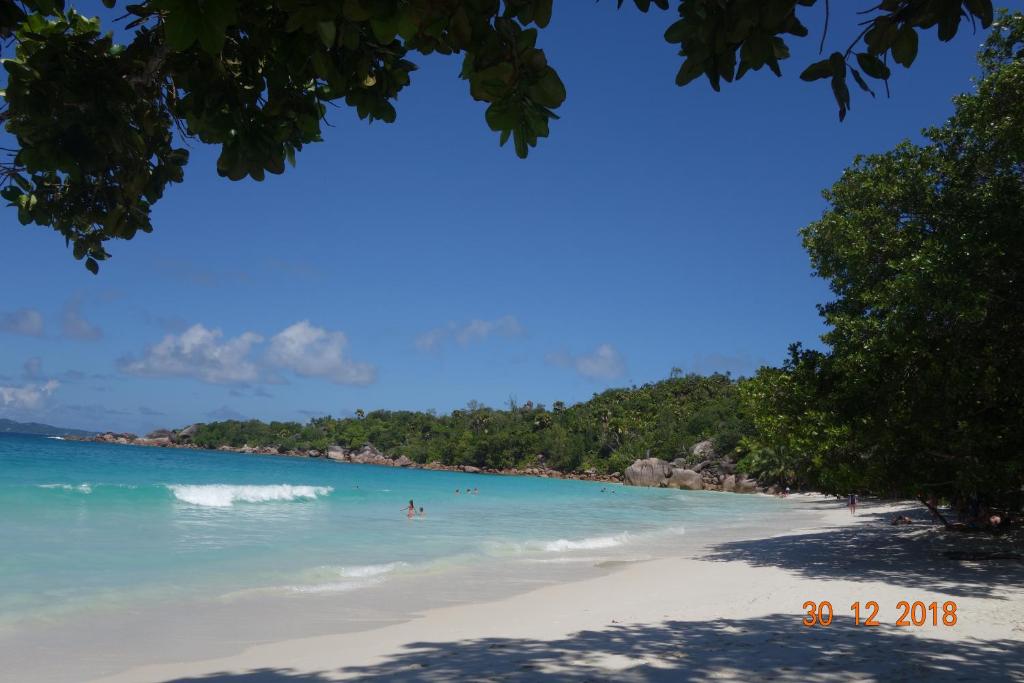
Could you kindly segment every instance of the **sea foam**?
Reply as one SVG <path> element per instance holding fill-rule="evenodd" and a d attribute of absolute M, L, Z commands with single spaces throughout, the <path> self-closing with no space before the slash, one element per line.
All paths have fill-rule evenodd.
<path fill-rule="evenodd" d="M 311 584 L 287 586 L 288 591 L 299 593 L 324 593 L 345 592 L 379 584 L 390 574 L 409 565 L 403 562 L 395 562 L 386 564 L 356 566 L 335 568 L 331 567 L 321 567 L 316 573 L 321 576 L 332 575 L 343 580 L 323 581 Z"/>
<path fill-rule="evenodd" d="M 167 486 L 178 500 L 198 506 L 223 508 L 232 506 L 237 502 L 253 503 L 274 502 L 283 502 L 315 499 L 321 496 L 327 496 L 333 491 L 333 487 L 321 486 L 290 485 L 286 484 L 274 485 L 232 485 L 228 484 L 194 485 L 175 484 Z"/>
<path fill-rule="evenodd" d="M 629 541 L 629 535 L 625 533 L 614 536 L 607 536 L 586 538 L 579 540 L 558 539 L 558 540 L 545 543 L 543 549 L 547 552 L 562 552 L 580 550 L 603 549 L 620 546 Z"/>
<path fill-rule="evenodd" d="M 77 492 L 88 494 L 92 492 L 92 486 L 88 483 L 84 483 L 77 485 L 66 484 L 60 483 L 62 484 L 44 484 L 38 485 L 38 488 L 49 489 L 58 489 L 66 491 L 79 491 Z"/>

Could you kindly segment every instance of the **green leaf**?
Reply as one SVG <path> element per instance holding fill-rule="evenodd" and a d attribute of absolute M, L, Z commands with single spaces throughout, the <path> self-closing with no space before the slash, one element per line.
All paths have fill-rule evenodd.
<path fill-rule="evenodd" d="M 370 22 L 371 28 L 378 42 L 385 44 L 390 44 L 398 33 L 399 28 L 396 16 L 392 16 L 385 20 L 372 19 Z"/>
<path fill-rule="evenodd" d="M 97 261 L 91 257 L 85 261 L 85 267 L 94 275 L 98 274 L 99 266 Z"/>
<path fill-rule="evenodd" d="M 832 67 L 829 60 L 825 59 L 814 63 L 807 67 L 800 75 L 801 79 L 809 82 L 826 78 L 833 76 Z"/>
<path fill-rule="evenodd" d="M 892 46 L 892 54 L 895 61 L 907 68 L 911 66 L 917 55 L 918 49 L 918 36 L 916 30 L 907 23 L 900 29 Z"/>
<path fill-rule="evenodd" d="M 566 91 L 564 85 L 556 72 L 552 69 L 548 68 L 543 76 L 537 82 L 530 86 L 528 91 L 531 98 L 536 103 L 546 107 L 554 108 L 560 106 L 564 101 L 566 97 Z"/>
<path fill-rule="evenodd" d="M 886 80 L 890 77 L 891 73 L 890 69 L 876 56 L 868 53 L 857 53 L 856 57 L 858 64 L 864 72 L 870 77 L 881 80 Z"/>
<path fill-rule="evenodd" d="M 850 71 L 853 76 L 855 81 L 861 89 L 869 93 L 874 98 L 875 94 L 862 77 L 859 71 L 851 68 Z"/>
<path fill-rule="evenodd" d="M 673 44 L 682 43 L 689 31 L 689 24 L 684 20 L 679 20 L 674 23 L 665 31 L 664 38 L 668 43 Z"/>
<path fill-rule="evenodd" d="M 992 24 L 994 11 L 992 0 L 967 0 L 966 4 L 971 14 L 979 19 L 983 28 L 987 28 Z"/>
<path fill-rule="evenodd" d="M 183 8 L 171 11 L 164 19 L 164 33 L 167 44 L 172 50 L 183 51 L 191 47 L 195 42 L 198 36 L 199 17 L 188 13 Z"/>
<path fill-rule="evenodd" d="M 317 31 L 325 48 L 330 49 L 334 46 L 337 34 L 337 25 L 332 21 L 322 21 L 317 23 Z"/>

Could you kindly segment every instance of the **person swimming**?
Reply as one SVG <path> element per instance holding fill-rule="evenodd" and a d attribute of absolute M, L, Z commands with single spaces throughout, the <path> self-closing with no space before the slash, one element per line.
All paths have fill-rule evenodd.
<path fill-rule="evenodd" d="M 458 489 L 455 489 L 455 493 L 456 495 L 460 494 L 460 489 L 456 488 Z"/>
<path fill-rule="evenodd" d="M 475 486 L 472 492 L 475 495 L 479 493 L 478 489 Z"/>
<path fill-rule="evenodd" d="M 418 515 L 419 517 L 423 517 L 425 516 L 425 512 L 423 506 L 419 507 Z"/>
<path fill-rule="evenodd" d="M 410 499 L 407 510 L 407 517 L 411 519 L 415 516 L 416 512 L 416 508 L 412 499 Z"/>

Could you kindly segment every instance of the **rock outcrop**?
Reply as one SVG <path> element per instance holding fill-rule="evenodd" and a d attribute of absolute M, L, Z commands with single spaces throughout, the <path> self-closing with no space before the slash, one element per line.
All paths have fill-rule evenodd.
<path fill-rule="evenodd" d="M 736 472 L 736 465 L 728 455 L 719 454 L 711 441 L 703 441 L 693 445 L 689 457 L 677 458 L 670 463 L 656 458 L 638 459 L 624 471 L 624 480 L 627 485 L 654 487 L 668 487 L 689 490 L 710 490 L 741 493 L 754 493 L 762 490 L 756 481 Z M 686 463 L 697 463 L 690 466 Z"/>
<path fill-rule="evenodd" d="M 700 474 L 689 469 L 673 468 L 671 474 L 666 481 L 665 486 L 671 488 L 675 488 L 689 490 L 703 490 L 703 481 Z"/>
<path fill-rule="evenodd" d="M 200 425 L 198 424 L 192 424 L 175 433 L 175 442 L 182 443 L 191 442 L 198 430 Z"/>
<path fill-rule="evenodd" d="M 704 440 L 694 445 L 691 449 L 691 455 L 698 460 L 713 460 L 718 459 L 719 456 L 712 441 L 708 440 Z"/>
<path fill-rule="evenodd" d="M 636 486 L 656 487 L 665 486 L 664 482 L 672 475 L 672 469 L 671 463 L 655 458 L 638 459 L 624 471 L 624 480 L 626 484 Z"/>
<path fill-rule="evenodd" d="M 735 493 L 754 493 L 759 492 L 760 488 L 756 481 L 748 478 L 741 474 L 736 476 L 735 485 Z"/>

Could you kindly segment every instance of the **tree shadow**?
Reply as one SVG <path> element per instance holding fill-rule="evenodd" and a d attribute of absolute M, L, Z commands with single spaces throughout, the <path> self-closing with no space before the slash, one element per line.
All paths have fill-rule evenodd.
<path fill-rule="evenodd" d="M 930 522 L 927 511 L 919 510 L 898 512 L 914 519 L 913 525 L 891 526 L 892 511 L 858 513 L 867 519 L 856 525 L 804 534 L 722 543 L 714 546 L 700 559 L 725 562 L 740 561 L 755 566 L 779 567 L 811 578 L 862 581 L 880 581 L 896 586 L 925 589 L 958 597 L 983 597 L 1006 599 L 1003 586 L 1024 584 L 1024 564 L 1017 560 L 956 561 L 946 556 L 949 551 L 987 552 L 1020 551 L 1020 539 L 1012 536 L 994 537 L 988 534 L 968 534 L 949 532 Z"/>
<path fill-rule="evenodd" d="M 564 681 L 572 683 L 701 681 L 710 680 L 838 681 L 843 680 L 1024 681 L 1024 643 L 1013 640 L 948 640 L 927 634 L 947 627 L 908 628 L 855 626 L 849 617 L 837 616 L 830 627 L 803 628 L 798 615 L 775 614 L 757 618 L 704 621 L 668 621 L 651 625 L 616 625 L 597 631 L 584 631 L 561 640 L 486 638 L 447 642 L 416 642 L 380 663 L 316 673 L 299 673 L 284 669 L 263 669 L 240 673 L 217 673 L 202 677 L 177 679 L 172 683 L 319 683 L 341 677 L 357 680 L 382 680 L 409 683 L 437 683 L 451 681 Z"/>

